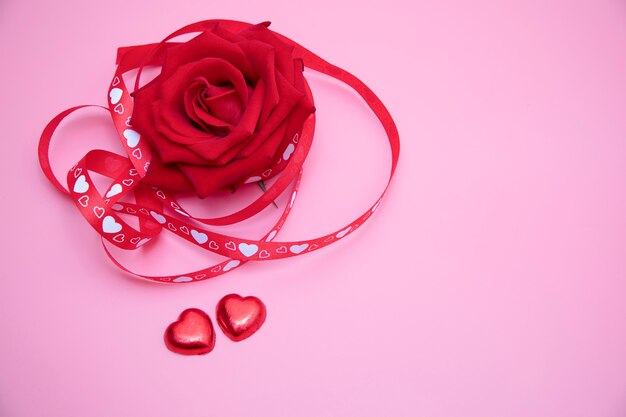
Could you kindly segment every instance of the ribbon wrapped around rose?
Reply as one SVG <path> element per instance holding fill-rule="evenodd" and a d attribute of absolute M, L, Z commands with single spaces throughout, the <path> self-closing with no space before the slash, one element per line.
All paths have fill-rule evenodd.
<path fill-rule="evenodd" d="M 111 116 L 127 155 L 123 156 L 104 150 L 91 150 L 67 173 L 67 190 L 52 173 L 48 153 L 54 131 L 65 117 L 84 106 L 78 106 L 60 113 L 44 129 L 39 146 L 39 160 L 45 175 L 62 192 L 70 196 L 84 217 L 101 236 L 106 253 L 117 266 L 137 276 L 155 281 L 179 283 L 203 280 L 233 270 L 248 261 L 270 260 L 301 255 L 328 245 L 353 232 L 376 211 L 389 185 L 397 164 L 400 146 L 397 128 L 385 106 L 367 86 L 351 74 L 327 62 L 291 40 L 269 29 L 269 23 L 253 24 L 227 20 L 209 20 L 192 24 L 176 31 L 159 43 L 118 49 L 117 69 L 108 90 L 108 107 L 103 107 Z M 392 162 L 387 187 L 365 212 L 337 231 L 317 238 L 291 242 L 274 241 L 294 203 L 302 174 L 302 167 L 312 143 L 315 120 L 313 97 L 303 73 L 305 67 L 328 75 L 348 84 L 363 98 L 382 124 L 389 140 Z M 155 237 L 163 228 L 207 250 L 227 257 L 219 264 L 181 275 L 147 276 L 132 272 L 118 262 L 104 244 L 105 240 L 122 249 L 136 249 Z M 239 211 L 217 218 L 197 218 L 188 213 L 175 197 L 192 192 L 202 198 L 221 190 L 236 190 L 244 184 L 264 181 L 276 176 L 276 180 L 260 197 Z M 255 215 L 288 189 L 292 195 L 276 224 L 259 240 L 244 239 L 207 230 L 203 225 L 224 225 L 236 223 Z M 96 172 L 113 180 L 103 196 L 96 189 L 88 172 Z M 143 67 L 156 67 L 161 70 L 156 77 L 140 87 Z M 123 74 L 138 69 L 133 94 L 127 89 Z M 121 214 L 139 217 L 139 231 L 123 221 Z M 191 33 L 199 34 L 186 42 L 175 42 L 174 38 Z M 135 203 L 119 200 L 126 195 L 134 196 Z"/>

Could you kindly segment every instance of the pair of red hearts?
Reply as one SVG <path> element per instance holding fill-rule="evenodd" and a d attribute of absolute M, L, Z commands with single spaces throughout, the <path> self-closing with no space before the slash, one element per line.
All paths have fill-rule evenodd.
<path fill-rule="evenodd" d="M 168 326 L 164 335 L 165 344 L 170 351 L 185 355 L 199 355 L 208 353 L 213 350 L 215 343 L 215 334 L 210 317 L 202 310 L 195 308 L 191 308 L 183 311 L 177 320 Z M 261 300 L 254 296 L 242 297 L 236 294 L 230 294 L 223 297 L 219 302 L 216 308 L 216 319 L 219 326 L 228 338 L 234 341 L 240 341 L 249 337 L 257 331 L 265 321 L 266 315 L 266 309 Z"/>

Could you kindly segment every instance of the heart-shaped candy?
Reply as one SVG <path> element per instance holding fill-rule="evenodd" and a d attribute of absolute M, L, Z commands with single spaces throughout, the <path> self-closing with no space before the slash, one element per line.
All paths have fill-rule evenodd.
<path fill-rule="evenodd" d="M 230 294 L 223 297 L 219 302 L 216 308 L 216 319 L 219 326 L 228 338 L 234 341 L 240 341 L 249 337 L 259 329 L 266 319 L 266 308 L 262 301 L 255 296 L 242 297 L 236 294 Z"/>
<path fill-rule="evenodd" d="M 208 353 L 213 350 L 215 343 L 215 335 L 212 323 L 209 317 L 204 311 L 194 308 L 183 310 L 177 321 L 169 325 L 166 330 L 164 336 L 164 340 L 167 348 L 173 352 L 184 355 L 199 355 Z"/>

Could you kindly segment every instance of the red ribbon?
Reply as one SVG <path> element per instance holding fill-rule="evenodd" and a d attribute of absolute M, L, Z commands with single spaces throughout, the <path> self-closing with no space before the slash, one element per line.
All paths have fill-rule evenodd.
<path fill-rule="evenodd" d="M 275 32 L 280 39 L 294 47 L 294 55 L 301 58 L 307 68 L 326 74 L 349 85 L 363 98 L 382 124 L 387 135 L 391 152 L 391 166 L 388 182 L 383 192 L 365 212 L 343 227 L 332 233 L 312 239 L 287 242 L 274 241 L 295 201 L 302 174 L 302 166 L 312 143 L 315 120 L 314 114 L 306 121 L 300 136 L 296 135 L 285 151 L 279 178 L 261 196 L 245 208 L 226 216 L 206 219 L 192 217 L 174 197 L 161 190 L 146 186 L 140 182 L 148 170 L 151 159 L 150 147 L 137 131 L 133 130 L 131 120 L 133 101 L 123 79 L 123 74 L 134 69 L 139 69 L 135 84 L 137 90 L 142 68 L 171 44 L 166 41 L 180 35 L 201 31 L 218 22 L 230 30 L 241 30 L 248 27 L 248 23 L 226 20 L 208 20 L 189 25 L 173 33 L 158 44 L 125 47 L 118 50 L 118 66 L 108 91 L 108 107 L 84 105 L 68 109 L 53 118 L 42 132 L 38 149 L 40 165 L 44 173 L 53 185 L 72 199 L 83 216 L 101 236 L 105 251 L 114 264 L 123 270 L 141 278 L 162 282 L 182 283 L 208 279 L 232 270 L 249 261 L 262 261 L 296 256 L 317 250 L 341 239 L 357 230 L 377 209 L 389 186 L 397 165 L 400 147 L 398 131 L 389 112 L 370 88 L 350 73 L 329 63 L 295 42 Z M 75 111 L 86 107 L 97 107 L 109 112 L 127 155 L 123 156 L 103 150 L 90 150 L 67 174 L 67 190 L 52 173 L 49 158 L 49 147 L 54 132 L 63 119 Z M 207 250 L 229 258 L 221 263 L 181 275 L 148 276 L 135 273 L 118 262 L 104 244 L 105 240 L 122 249 L 135 250 L 154 237 L 164 228 L 182 238 Z M 215 232 L 199 227 L 198 223 L 209 225 L 227 225 L 242 221 L 258 213 L 289 188 L 291 183 L 291 197 L 277 223 L 259 240 L 244 239 Z M 114 180 L 104 194 L 100 195 L 91 179 L 89 172 L 95 172 Z M 139 231 L 122 220 L 120 213 L 139 217 Z M 124 196 L 133 192 L 135 204 L 118 201 Z"/>

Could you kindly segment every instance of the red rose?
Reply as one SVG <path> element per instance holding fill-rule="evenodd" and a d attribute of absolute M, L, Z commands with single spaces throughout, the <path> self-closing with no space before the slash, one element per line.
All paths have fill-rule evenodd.
<path fill-rule="evenodd" d="M 292 141 L 301 132 L 304 121 L 314 112 L 313 100 L 303 75 L 304 66 L 301 59 L 293 57 L 293 47 L 280 40 L 265 24 L 254 25 L 235 33 L 216 24 L 191 40 L 169 47 L 161 54 L 161 72 L 156 78 L 135 92 L 132 124 L 150 144 L 154 153 L 148 174 L 143 180 L 145 184 L 158 186 L 174 193 L 196 192 L 202 198 L 220 189 L 234 189 L 250 179 L 272 177 L 283 168 L 294 145 Z"/>

